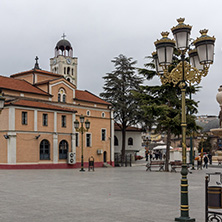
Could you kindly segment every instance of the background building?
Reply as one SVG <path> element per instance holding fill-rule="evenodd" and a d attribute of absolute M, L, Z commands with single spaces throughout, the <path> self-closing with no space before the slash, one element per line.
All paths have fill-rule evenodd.
<path fill-rule="evenodd" d="M 84 165 L 87 166 L 89 157 L 93 156 L 95 161 L 95 166 L 103 166 L 104 162 L 114 165 L 114 141 L 113 143 L 114 131 L 113 117 L 111 105 L 90 92 L 77 89 L 77 58 L 73 56 L 73 50 L 71 45 L 67 40 L 63 39 L 56 44 L 55 51 L 55 57 L 50 60 L 51 73 L 40 69 L 37 57 L 34 69 L 14 74 L 9 77 L 0 76 L 0 87 L 6 99 L 4 108 L 0 116 L 0 145 L 1 149 L 0 160 L 0 168 L 57 168 L 80 167 L 81 158 L 81 138 L 79 134 L 74 128 L 74 121 L 82 115 L 91 122 L 89 131 L 84 133 L 83 143 L 84 159 Z M 69 153 L 74 153 L 74 160 L 68 164 Z"/>

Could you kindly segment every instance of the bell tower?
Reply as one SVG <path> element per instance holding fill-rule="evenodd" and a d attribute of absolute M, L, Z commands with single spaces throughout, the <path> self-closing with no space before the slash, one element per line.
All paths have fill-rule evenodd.
<path fill-rule="evenodd" d="M 65 34 L 63 34 L 62 39 L 56 45 L 55 50 L 55 54 L 54 58 L 50 58 L 50 70 L 51 72 L 63 75 L 65 79 L 66 79 L 77 87 L 77 57 L 73 57 L 73 49 L 69 41 L 65 39 Z"/>

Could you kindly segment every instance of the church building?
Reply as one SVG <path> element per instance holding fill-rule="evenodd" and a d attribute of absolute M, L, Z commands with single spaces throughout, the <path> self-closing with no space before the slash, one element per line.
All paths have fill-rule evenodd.
<path fill-rule="evenodd" d="M 103 100 L 89 91 L 78 90 L 77 83 L 77 57 L 73 57 L 73 49 L 69 41 L 63 37 L 56 45 L 54 57 L 50 59 L 50 72 L 40 69 L 37 56 L 34 68 L 30 70 L 13 74 L 9 77 L 0 75 L 0 91 L 5 99 L 4 106 L 0 114 L 0 169 L 33 169 L 66 168 L 79 168 L 82 162 L 84 167 L 88 167 L 89 158 L 93 157 L 95 167 L 100 167 L 106 164 L 114 165 L 114 126 L 113 113 L 111 104 Z M 84 125 L 84 130 L 77 130 L 81 128 L 80 117 L 86 122 L 90 122 L 89 130 Z M 76 130 L 73 123 L 80 122 L 80 127 Z"/>

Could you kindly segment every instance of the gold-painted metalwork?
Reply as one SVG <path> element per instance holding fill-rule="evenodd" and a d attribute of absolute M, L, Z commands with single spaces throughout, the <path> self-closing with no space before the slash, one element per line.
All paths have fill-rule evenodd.
<path fill-rule="evenodd" d="M 161 39 L 154 42 L 155 45 L 161 43 L 167 43 L 165 42 L 174 43 L 175 45 L 175 40 L 168 38 L 169 32 L 165 31 L 167 32 L 163 32 L 161 33 L 162 37 Z"/>
<path fill-rule="evenodd" d="M 178 25 L 171 28 L 171 30 L 172 32 L 177 29 L 180 28 L 184 28 L 191 29 L 192 27 L 192 26 L 184 24 L 185 18 L 179 18 L 178 20 L 177 18 L 177 22 L 180 24 L 176 24 Z"/>
<path fill-rule="evenodd" d="M 198 42 L 205 40 L 210 40 L 215 41 L 216 39 L 213 35 L 213 37 L 208 36 L 207 34 L 208 30 L 206 29 L 202 29 L 204 30 L 200 30 L 200 32 L 201 36 L 196 39 L 193 43 L 196 44 Z"/>
<path fill-rule="evenodd" d="M 205 65 L 203 66 L 203 70 L 198 70 L 197 68 L 193 67 L 186 61 L 184 61 L 184 79 L 183 76 L 183 65 L 181 61 L 170 73 L 169 73 L 167 68 L 163 67 L 164 74 L 162 75 L 160 75 L 161 82 L 162 84 L 173 83 L 174 87 L 175 86 L 179 83 L 179 85 L 178 85 L 181 89 L 185 87 L 187 82 L 191 84 L 199 84 L 201 81 L 202 77 L 204 77 L 208 74 L 209 66 Z"/>

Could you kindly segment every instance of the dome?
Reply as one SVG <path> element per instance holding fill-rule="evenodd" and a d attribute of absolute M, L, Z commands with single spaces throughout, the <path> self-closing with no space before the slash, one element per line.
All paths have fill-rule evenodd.
<path fill-rule="evenodd" d="M 72 49 L 71 45 L 69 41 L 65 39 L 60 40 L 57 44 L 56 47 L 57 50 L 63 50 L 61 51 L 67 50 L 68 52 L 71 48 Z"/>

